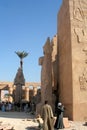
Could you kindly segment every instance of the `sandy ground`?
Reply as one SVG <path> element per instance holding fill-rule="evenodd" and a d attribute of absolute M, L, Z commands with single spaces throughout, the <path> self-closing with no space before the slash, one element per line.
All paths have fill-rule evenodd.
<path fill-rule="evenodd" d="M 39 130 L 38 128 L 38 124 L 35 119 L 36 119 L 35 116 L 30 114 L 31 113 L 19 112 L 1 112 L 0 110 L 0 130 Z M 70 125 L 70 128 L 65 128 L 62 130 L 87 130 L 87 124 L 84 123 L 86 122 L 75 122 L 69 121 Z M 2 125 L 4 129 L 1 129 Z M 11 129 L 12 128 L 14 129 Z"/>
<path fill-rule="evenodd" d="M 35 119 L 34 115 L 28 114 L 30 113 L 18 112 L 0 112 L 0 122 L 1 128 L 3 126 L 5 130 L 7 130 L 13 127 L 14 129 L 15 130 L 34 130 L 34 126 L 36 129 L 38 126 L 38 124 L 35 120 Z"/>

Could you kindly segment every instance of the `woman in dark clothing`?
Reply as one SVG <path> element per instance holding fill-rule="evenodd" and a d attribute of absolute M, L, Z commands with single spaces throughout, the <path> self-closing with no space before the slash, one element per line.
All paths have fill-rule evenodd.
<path fill-rule="evenodd" d="M 54 127 L 58 129 L 63 129 L 64 128 L 63 119 L 64 107 L 62 104 L 63 103 L 58 103 L 57 112 L 57 117 L 56 122 Z"/>

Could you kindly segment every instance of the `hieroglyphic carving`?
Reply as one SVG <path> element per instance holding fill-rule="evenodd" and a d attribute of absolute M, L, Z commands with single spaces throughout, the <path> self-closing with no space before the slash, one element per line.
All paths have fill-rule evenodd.
<path fill-rule="evenodd" d="M 84 14 L 84 18 L 86 24 L 87 21 L 87 0 L 80 0 L 80 4 Z"/>
<path fill-rule="evenodd" d="M 75 28 L 74 31 L 77 37 L 78 44 L 79 43 L 87 43 L 87 1 L 85 0 L 73 0 L 73 14 L 74 20 L 75 18 L 78 22 L 79 20 L 81 24 L 81 28 L 80 26 Z M 79 26 L 79 23 L 78 24 Z"/>
<path fill-rule="evenodd" d="M 80 21 L 83 21 L 84 19 L 84 15 L 81 5 L 80 1 L 81 2 L 80 0 L 74 0 L 73 3 L 73 10 L 74 8 L 73 14 L 74 18 Z"/>
<path fill-rule="evenodd" d="M 79 76 L 80 89 L 83 90 L 87 90 L 87 69 L 85 67 L 84 70 L 81 76 Z"/>
<path fill-rule="evenodd" d="M 87 1 L 85 0 L 73 0 L 73 17 L 78 20 L 80 21 L 87 20 Z"/>
<path fill-rule="evenodd" d="M 77 37 L 78 44 L 79 43 L 87 43 L 87 28 L 75 28 L 74 31 Z"/>
<path fill-rule="evenodd" d="M 85 62 L 87 65 L 87 47 L 85 47 L 82 51 L 84 52 L 86 57 Z"/>

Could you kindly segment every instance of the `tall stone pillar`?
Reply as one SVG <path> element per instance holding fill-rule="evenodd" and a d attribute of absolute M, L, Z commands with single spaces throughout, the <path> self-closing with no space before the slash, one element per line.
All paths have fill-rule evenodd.
<path fill-rule="evenodd" d="M 25 100 L 28 101 L 29 101 L 29 87 L 25 87 Z"/>
<path fill-rule="evenodd" d="M 48 99 L 49 104 L 52 105 L 52 56 L 51 58 L 52 48 L 50 42 L 50 38 L 47 38 L 47 40 L 43 48 L 44 57 L 41 57 L 40 60 L 41 60 L 40 64 L 42 65 L 41 74 L 41 97 L 42 103 L 44 103 L 46 99 L 47 101 Z"/>
<path fill-rule="evenodd" d="M 23 72 L 22 68 L 19 68 L 16 74 L 14 81 L 14 85 L 16 86 L 15 91 L 15 102 L 17 102 L 21 104 L 22 98 L 22 88 L 25 84 L 25 81 Z"/>
<path fill-rule="evenodd" d="M 52 40 L 51 42 L 52 48 L 52 84 L 53 90 L 57 90 L 58 82 L 58 70 L 57 72 L 58 68 L 58 61 L 57 56 L 58 58 L 58 54 L 57 45 L 58 47 L 57 40 L 57 35 L 55 35 Z"/>
<path fill-rule="evenodd" d="M 37 95 L 37 87 L 35 85 L 33 88 L 33 96 Z"/>
<path fill-rule="evenodd" d="M 1 99 L 1 89 L 0 91 L 0 101 Z"/>
<path fill-rule="evenodd" d="M 46 99 L 47 101 L 48 99 L 48 103 L 52 106 L 52 57 L 51 56 L 52 52 L 52 48 L 50 40 L 50 38 L 47 38 L 47 40 L 43 48 L 43 50 L 44 56 L 39 58 L 39 63 L 42 67 L 41 72 L 41 101 L 37 106 L 36 110 L 36 114 L 40 113 L 41 111 L 41 109 Z"/>
<path fill-rule="evenodd" d="M 65 109 L 65 113 L 70 119 L 77 120 L 83 120 L 87 119 L 87 0 L 63 0 L 63 3 L 59 12 L 58 17 L 58 43 L 59 49 L 58 47 L 59 57 L 59 76 L 60 94 L 60 101 L 65 105 L 66 111 Z"/>
<path fill-rule="evenodd" d="M 13 95 L 13 90 L 12 86 L 9 86 L 9 94 L 12 95 Z M 9 101 L 12 102 L 13 100 L 12 96 L 9 96 Z"/>
<path fill-rule="evenodd" d="M 22 86 L 19 84 L 16 85 L 15 94 L 15 102 L 16 102 L 20 103 L 22 100 Z"/>

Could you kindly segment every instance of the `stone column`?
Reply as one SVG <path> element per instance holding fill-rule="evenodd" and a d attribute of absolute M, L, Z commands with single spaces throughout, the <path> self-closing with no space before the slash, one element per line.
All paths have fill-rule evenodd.
<path fill-rule="evenodd" d="M 22 68 L 19 68 L 15 77 L 14 81 L 14 85 L 16 85 L 15 94 L 15 102 L 21 103 L 22 99 L 22 86 L 26 85 L 25 84 L 25 81 Z"/>
<path fill-rule="evenodd" d="M 29 101 L 29 87 L 25 87 L 25 100 L 28 101 Z"/>
<path fill-rule="evenodd" d="M 35 85 L 33 88 L 33 96 L 37 95 L 37 87 Z"/>
<path fill-rule="evenodd" d="M 9 94 L 12 95 L 13 94 L 13 90 L 12 86 L 9 86 Z M 9 102 L 10 102 L 14 101 L 13 100 L 12 96 L 9 96 L 9 100 L 8 98 Z"/>
<path fill-rule="evenodd" d="M 43 104 L 45 100 L 48 100 L 49 104 L 52 105 L 52 67 L 51 60 L 52 62 L 51 56 L 52 48 L 50 44 L 50 38 L 47 38 L 47 40 L 43 48 L 44 57 L 41 57 L 39 63 L 41 66 L 42 64 L 41 75 L 41 98 Z"/>
<path fill-rule="evenodd" d="M 0 101 L 1 99 L 1 89 L 0 91 Z"/>
<path fill-rule="evenodd" d="M 43 50 L 44 56 L 39 58 L 39 65 L 41 65 L 42 66 L 41 71 L 41 103 L 38 104 L 36 110 L 36 115 L 41 112 L 41 108 L 45 101 L 46 100 L 48 100 L 49 103 L 52 107 L 52 46 L 50 40 L 50 38 L 48 37 L 44 46 L 43 45 Z"/>
<path fill-rule="evenodd" d="M 57 90 L 58 84 L 58 56 L 57 52 L 58 54 L 57 45 L 58 47 L 57 40 L 57 35 L 55 35 L 52 40 L 51 42 L 52 48 L 52 86 L 53 90 Z"/>

